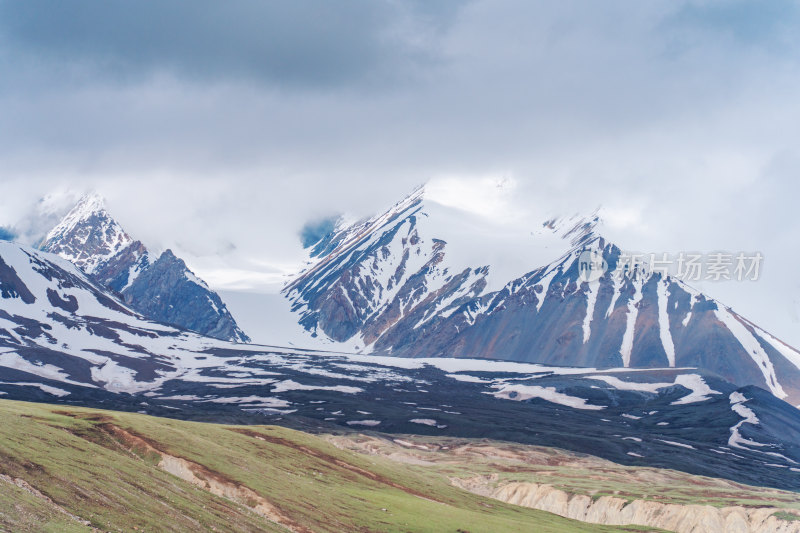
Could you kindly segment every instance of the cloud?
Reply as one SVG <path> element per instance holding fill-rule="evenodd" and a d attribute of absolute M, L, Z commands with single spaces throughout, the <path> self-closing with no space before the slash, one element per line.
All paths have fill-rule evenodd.
<path fill-rule="evenodd" d="M 696 39 L 711 32 L 717 37 L 728 38 L 747 46 L 761 46 L 769 48 L 773 51 L 789 52 L 788 46 L 797 43 L 798 37 L 795 29 L 800 15 L 800 6 L 792 0 L 777 0 L 766 3 L 759 3 L 746 0 L 731 0 L 724 2 L 703 1 L 699 2 L 686 2 L 671 16 L 666 18 L 665 25 L 668 29 L 691 33 Z"/>
<path fill-rule="evenodd" d="M 24 61 L 40 61 L 71 68 L 70 72 L 106 77 L 122 83 L 136 81 L 162 71 L 168 71 L 191 80 L 210 83 L 223 78 L 242 79 L 281 86 L 315 88 L 341 85 L 363 80 L 378 82 L 400 79 L 415 67 L 437 60 L 436 36 L 448 26 L 461 2 L 449 2 L 440 6 L 425 2 L 400 2 L 360 0 L 275 2 L 252 0 L 230 0 L 223 2 L 208 0 L 141 0 L 133 2 L 123 0 L 58 2 L 31 0 L 26 2 L 0 1 L 0 34 L 5 45 Z"/>

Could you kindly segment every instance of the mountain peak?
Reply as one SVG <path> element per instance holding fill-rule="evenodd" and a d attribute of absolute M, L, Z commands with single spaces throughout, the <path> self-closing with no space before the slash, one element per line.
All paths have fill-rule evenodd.
<path fill-rule="evenodd" d="M 40 246 L 41 251 L 54 253 L 71 262 L 101 285 L 117 292 L 130 307 L 151 319 L 226 340 L 245 341 L 249 340 L 237 325 L 217 294 L 189 270 L 183 261 L 170 250 L 163 252 L 155 262 L 151 262 L 151 254 L 142 243 L 131 238 L 106 210 L 103 196 L 94 192 L 84 196 L 47 236 Z"/>
<path fill-rule="evenodd" d="M 163 258 L 165 261 L 174 262 L 180 261 L 181 265 L 184 262 L 178 258 L 173 252 L 171 249 L 167 249 L 161 254 L 160 258 Z"/>
<path fill-rule="evenodd" d="M 70 210 L 55 228 L 46 236 L 45 241 L 58 234 L 69 230 L 84 221 L 96 215 L 108 215 L 105 209 L 105 200 L 103 196 L 98 193 L 93 191 L 82 196 L 75 206 Z"/>
<path fill-rule="evenodd" d="M 76 205 L 76 209 L 81 209 L 89 213 L 102 211 L 105 210 L 105 199 L 98 191 L 91 191 L 82 196 Z"/>
<path fill-rule="evenodd" d="M 55 253 L 79 266 L 84 271 L 90 274 L 101 264 L 133 243 L 133 240 L 113 218 L 106 212 L 104 198 L 95 191 L 84 196 L 47 235 L 39 247 L 44 251 Z"/>
<path fill-rule="evenodd" d="M 576 214 L 569 216 L 552 217 L 543 222 L 541 227 L 530 233 L 533 237 L 550 233 L 570 243 L 573 247 L 586 244 L 592 240 L 600 237 L 598 229 L 602 222 L 597 210 L 588 215 Z"/>
<path fill-rule="evenodd" d="M 696 367 L 740 385 L 755 384 L 795 403 L 800 400 L 800 353 L 700 292 L 645 265 L 629 269 L 621 259 L 624 251 L 601 235 L 599 212 L 549 219 L 533 227 L 496 220 L 461 205 L 480 206 L 481 199 L 470 195 L 469 202 L 440 202 L 419 188 L 385 212 L 333 232 L 313 248 L 310 265 L 283 289 L 301 325 L 313 335 L 322 335 L 346 348 L 373 353 L 420 357 L 485 357 L 552 365 L 601 368 L 657 368 Z M 605 266 L 596 277 L 586 280 L 583 254 L 588 251 Z"/>

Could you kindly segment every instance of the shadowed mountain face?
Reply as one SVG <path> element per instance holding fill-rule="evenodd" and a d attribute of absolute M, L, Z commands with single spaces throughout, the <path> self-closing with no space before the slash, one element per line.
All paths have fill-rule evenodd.
<path fill-rule="evenodd" d="M 203 282 L 192 275 L 183 261 L 167 250 L 123 291 L 124 300 L 141 313 L 149 317 L 157 317 L 161 321 L 172 324 L 219 339 L 241 341 L 245 342 L 249 340 L 238 328 L 218 295 L 209 289 Z"/>
<path fill-rule="evenodd" d="M 212 291 L 187 268 L 185 263 L 168 250 L 154 259 L 140 241 L 134 241 L 106 211 L 100 196 L 90 195 L 83 198 L 78 204 L 46 237 L 40 246 L 41 250 L 56 254 L 72 262 L 100 284 L 120 294 L 129 306 L 151 319 L 220 339 L 244 342 L 249 341 L 217 294 Z"/>
<path fill-rule="evenodd" d="M 497 265 L 463 262 L 450 257 L 457 251 L 444 234 L 452 233 L 453 215 L 427 199 L 421 189 L 377 217 L 350 225 L 341 224 L 310 248 L 311 264 L 284 291 L 304 327 L 313 335 L 322 336 L 366 352 L 416 357 L 477 357 L 571 366 L 646 368 L 692 367 L 740 385 L 757 385 L 795 405 L 800 404 L 800 354 L 720 303 L 679 281 L 643 266 L 630 269 L 620 264 L 621 249 L 598 234 L 596 217 L 548 221 L 523 246 L 537 246 L 547 259 L 525 274 L 490 289 L 487 282 Z M 588 282 L 579 270 L 582 255 L 589 251 L 609 266 L 603 275 Z"/>

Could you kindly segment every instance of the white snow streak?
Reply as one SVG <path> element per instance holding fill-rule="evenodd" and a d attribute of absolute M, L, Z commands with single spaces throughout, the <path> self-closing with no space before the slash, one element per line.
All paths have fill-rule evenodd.
<path fill-rule="evenodd" d="M 673 383 L 664 382 L 656 383 L 644 383 L 628 381 L 624 381 L 613 376 L 593 375 L 586 377 L 589 379 L 603 381 L 615 388 L 619 390 L 627 390 L 656 393 L 661 389 L 676 385 L 680 385 L 690 390 L 691 393 L 671 403 L 673 405 L 681 405 L 699 402 L 708 400 L 710 394 L 721 394 L 720 392 L 713 390 L 708 386 L 700 375 L 696 374 L 681 374 L 676 377 Z"/>
<path fill-rule="evenodd" d="M 754 425 L 759 425 L 759 420 L 753 411 L 744 405 L 749 399 L 739 392 L 732 392 L 729 397 L 732 410 L 744 418 L 730 429 L 731 433 L 728 442 L 729 446 L 742 449 L 748 449 L 745 445 L 761 447 L 766 445 L 745 438 L 740 435 L 739 428 L 746 423 Z"/>
<path fill-rule="evenodd" d="M 583 323 L 583 344 L 587 343 L 591 335 L 591 321 L 593 320 L 594 310 L 598 292 L 599 282 L 596 281 L 588 284 L 587 293 L 586 314 Z"/>
<path fill-rule="evenodd" d="M 642 280 L 634 281 L 635 292 L 632 298 L 628 303 L 627 308 L 626 329 L 622 341 L 620 349 L 620 353 L 622 357 L 624 367 L 630 367 L 630 361 L 635 335 L 635 325 L 638 314 L 638 308 L 637 304 L 642 300 Z"/>
<path fill-rule="evenodd" d="M 728 309 L 717 309 L 716 315 L 727 327 L 740 343 L 744 349 L 757 365 L 764 377 L 766 384 L 774 395 L 779 398 L 785 398 L 787 395 L 778 381 L 773 364 L 757 339 L 743 323 Z"/>
<path fill-rule="evenodd" d="M 43 391 L 54 396 L 61 397 L 71 394 L 69 392 L 59 388 L 47 385 L 41 383 L 31 382 L 18 382 L 14 383 L 8 382 L 0 382 L 0 384 L 4 385 L 25 386 L 29 386 L 38 388 Z"/>
<path fill-rule="evenodd" d="M 695 449 L 693 446 L 686 444 L 678 442 L 660 439 L 655 439 L 668 444 L 675 446 L 686 448 L 694 450 Z"/>
<path fill-rule="evenodd" d="M 680 405 L 705 401 L 709 399 L 709 395 L 714 394 L 722 394 L 710 388 L 700 376 L 696 374 L 678 375 L 675 380 L 675 384 L 681 385 L 692 391 L 690 394 L 671 403 L 671 405 Z"/>
<path fill-rule="evenodd" d="M 546 387 L 514 384 L 516 385 L 499 384 L 492 387 L 500 389 L 499 391 L 491 394 L 498 398 L 508 399 L 518 401 L 522 401 L 534 398 L 539 398 L 554 403 L 578 409 L 593 410 L 600 410 L 606 408 L 603 406 L 588 404 L 586 399 L 570 396 L 566 394 L 558 392 L 554 387 Z"/>
<path fill-rule="evenodd" d="M 361 420 L 347 421 L 346 424 L 352 426 L 360 425 L 361 426 L 368 426 L 373 427 L 379 425 L 382 421 L 376 420 L 365 419 L 367 420 Z"/>
<path fill-rule="evenodd" d="M 613 282 L 613 294 L 612 299 L 606 312 L 604 317 L 608 318 L 612 313 L 614 309 L 616 303 L 620 295 L 621 283 L 621 276 L 615 274 L 612 276 Z"/>
<path fill-rule="evenodd" d="M 668 307 L 668 282 L 662 279 L 657 286 L 657 301 L 658 307 L 659 329 L 660 338 L 666 354 L 670 367 L 675 367 L 675 350 L 669 324 Z"/>

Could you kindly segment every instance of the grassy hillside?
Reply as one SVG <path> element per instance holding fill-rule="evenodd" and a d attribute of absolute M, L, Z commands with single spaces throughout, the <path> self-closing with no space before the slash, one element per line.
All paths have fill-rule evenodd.
<path fill-rule="evenodd" d="M 420 531 L 479 532 L 522 531 L 605 531 L 620 530 L 567 520 L 547 513 L 504 504 L 454 488 L 444 475 L 381 457 L 374 457 L 338 448 L 321 438 L 279 427 L 202 424 L 124 413 L 0 400 L 0 531 L 88 531 L 94 528 L 106 531 L 357 531 L 416 532 Z"/>

